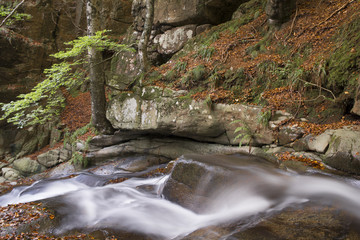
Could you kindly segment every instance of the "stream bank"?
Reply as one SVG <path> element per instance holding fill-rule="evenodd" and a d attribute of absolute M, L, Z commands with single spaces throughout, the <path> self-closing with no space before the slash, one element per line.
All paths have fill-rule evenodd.
<path fill-rule="evenodd" d="M 37 181 L 30 185 L 16 188 L 10 193 L 0 196 L 1 209 L 8 207 L 19 210 L 24 217 L 29 210 L 38 211 L 39 220 L 48 223 L 38 225 L 25 217 L 15 225 L 5 217 L 2 221 L 12 227 L 2 228 L 0 239 L 14 236 L 48 236 L 44 239 L 53 239 L 57 237 L 67 237 L 71 239 L 108 239 L 112 237 L 118 239 L 177 239 L 271 239 L 329 239 L 344 238 L 357 239 L 360 235 L 358 226 L 360 218 L 358 199 L 360 195 L 360 183 L 358 179 L 325 174 L 318 170 L 301 174 L 279 169 L 276 164 L 271 163 L 264 159 L 246 154 L 218 155 L 205 155 L 191 154 L 180 157 L 170 169 L 157 170 L 157 166 L 136 172 L 127 171 L 129 157 L 120 158 L 86 170 L 70 173 L 63 173 Z M 142 155 L 137 157 L 132 156 L 131 162 L 147 159 L 149 155 Z M 33 201 L 37 203 L 24 204 Z"/>

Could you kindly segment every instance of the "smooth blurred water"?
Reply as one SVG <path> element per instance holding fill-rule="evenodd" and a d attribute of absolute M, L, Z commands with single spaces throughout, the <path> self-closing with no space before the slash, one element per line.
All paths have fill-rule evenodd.
<path fill-rule="evenodd" d="M 303 203 L 312 200 L 335 203 L 338 207 L 348 211 L 360 220 L 360 196 L 359 181 L 352 179 L 339 180 L 324 176 L 308 176 L 292 174 L 275 169 L 269 169 L 250 164 L 241 168 L 241 176 L 215 190 L 206 210 L 201 213 L 196 213 L 169 201 L 162 197 L 162 189 L 169 176 L 156 177 L 147 179 L 135 177 L 120 183 L 104 185 L 111 175 L 110 172 L 108 177 L 91 173 L 79 173 L 77 177 L 41 180 L 30 186 L 17 188 L 11 192 L 0 197 L 0 205 L 4 206 L 9 204 L 43 200 L 54 206 L 62 219 L 54 233 L 62 234 L 75 229 L 109 229 L 139 232 L 144 234 L 157 236 L 157 239 L 171 239 L 188 234 L 199 228 L 252 217 L 259 214 L 263 216 L 290 206 Z"/>

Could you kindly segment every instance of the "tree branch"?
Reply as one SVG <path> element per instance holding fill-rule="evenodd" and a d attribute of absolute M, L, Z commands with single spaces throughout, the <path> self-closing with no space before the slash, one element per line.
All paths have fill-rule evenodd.
<path fill-rule="evenodd" d="M 296 12 L 294 18 L 292 22 L 291 27 L 289 34 L 285 39 L 284 41 L 286 41 L 291 35 L 293 31 L 294 24 L 296 20 L 298 12 L 298 8 L 296 8 Z"/>
<path fill-rule="evenodd" d="M 12 11 L 9 15 L 8 14 L 2 22 L 1 21 L 0 27 L 2 27 L 9 18 L 14 14 L 17 9 L 18 8 L 23 4 L 25 0 L 22 0 Z"/>
<path fill-rule="evenodd" d="M 335 101 L 336 99 L 336 97 L 331 90 L 328 89 L 313 83 L 300 79 L 299 80 L 301 81 L 305 83 L 305 84 L 309 84 L 310 85 L 315 86 L 330 93 Z"/>
<path fill-rule="evenodd" d="M 318 26 L 326 22 L 336 14 L 345 8 L 350 4 L 356 0 L 352 0 L 346 3 L 341 7 L 335 11 L 328 17 L 323 21 L 317 24 L 316 26 Z"/>

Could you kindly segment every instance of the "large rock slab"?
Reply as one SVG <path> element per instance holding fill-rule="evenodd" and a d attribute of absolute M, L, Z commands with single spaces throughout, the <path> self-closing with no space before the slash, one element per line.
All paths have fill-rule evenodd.
<path fill-rule="evenodd" d="M 225 144 L 237 144 L 242 140 L 242 144 L 246 144 L 251 141 L 253 145 L 263 145 L 272 143 L 275 140 L 271 130 L 267 127 L 254 120 L 260 116 L 262 108 L 257 106 L 253 106 L 236 104 L 231 105 L 221 104 L 215 104 L 211 107 L 204 101 L 195 101 L 187 97 L 177 97 L 178 93 L 169 89 L 163 89 L 155 87 L 148 87 L 143 89 L 141 93 L 136 94 L 128 93 L 121 93 L 111 99 L 107 113 L 107 117 L 115 129 L 136 130 L 150 131 L 166 135 L 172 135 L 190 138 L 197 140 Z M 242 127 L 244 135 L 250 135 L 250 138 L 233 140 L 236 135 L 233 131 L 238 127 Z M 235 120 L 240 120 L 235 124 L 231 124 Z"/>
<path fill-rule="evenodd" d="M 123 156 L 137 154 L 150 154 L 163 157 L 170 159 L 174 159 L 179 157 L 184 154 L 230 154 L 247 152 L 247 149 L 237 147 L 227 146 L 216 144 L 203 143 L 184 139 L 170 138 L 164 138 L 145 137 L 119 144 L 101 149 L 101 150 L 89 153 L 87 157 L 91 163 L 95 163 Z"/>
<path fill-rule="evenodd" d="M 335 130 L 331 138 L 328 149 L 325 154 L 324 162 L 330 166 L 343 171 L 356 174 L 360 174 L 360 131 L 355 131 L 351 129 L 339 129 Z"/>
<path fill-rule="evenodd" d="M 247 0 L 182 0 L 155 0 L 154 15 L 154 24 L 163 25 L 180 26 L 190 24 L 204 24 L 202 23 L 218 24 L 230 20 L 233 13 L 241 3 L 247 2 Z M 135 29 L 141 31 L 143 26 L 146 12 L 145 3 L 147 1 L 141 0 L 134 0 L 132 7 L 132 14 L 135 18 Z"/>
<path fill-rule="evenodd" d="M 358 239 L 360 236 L 355 226 L 352 226 L 350 218 L 344 213 L 335 208 L 334 208 L 314 204 L 303 208 L 290 208 L 269 218 L 262 219 L 260 223 L 255 226 L 251 226 L 245 230 L 235 224 L 229 224 L 226 226 L 209 227 L 200 229 L 186 236 L 181 240 L 215 240 L 219 239 L 219 236 L 229 236 L 223 239 L 233 240 L 268 240 L 291 239 L 302 239 L 306 240 L 323 239 Z"/>

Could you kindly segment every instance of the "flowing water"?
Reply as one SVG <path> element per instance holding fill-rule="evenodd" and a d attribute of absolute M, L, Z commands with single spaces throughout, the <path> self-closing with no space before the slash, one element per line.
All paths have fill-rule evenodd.
<path fill-rule="evenodd" d="M 318 174 L 300 175 L 249 163 L 236 168 L 241 171 L 243 178 L 235 178 L 215 191 L 205 209 L 200 214 L 165 199 L 162 194 L 164 185 L 170 175 L 140 179 L 139 174 L 133 174 L 122 171 L 112 171 L 104 172 L 100 171 L 84 172 L 77 173 L 75 177 L 69 178 L 62 176 L 55 178 L 41 180 L 29 186 L 16 188 L 11 192 L 0 197 L 0 205 L 4 206 L 8 204 L 29 202 L 41 200 L 55 207 L 61 219 L 53 234 L 61 235 L 75 229 L 87 230 L 108 229 L 131 232 L 139 232 L 148 236 L 156 236 L 156 239 L 172 239 L 181 237 L 203 227 L 244 219 L 250 219 L 255 216 L 264 216 L 291 206 L 311 201 L 328 202 L 335 203 L 339 208 L 349 212 L 356 218 L 360 220 L 360 181 L 349 178 L 337 178 L 325 176 L 315 176 Z M 130 177 L 124 182 L 105 185 L 111 178 Z"/>

